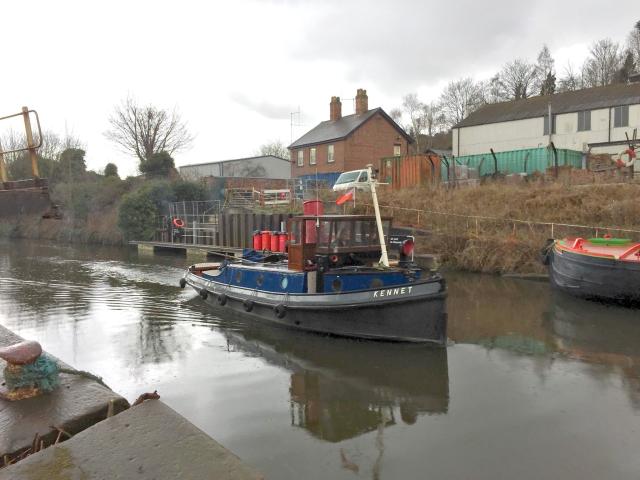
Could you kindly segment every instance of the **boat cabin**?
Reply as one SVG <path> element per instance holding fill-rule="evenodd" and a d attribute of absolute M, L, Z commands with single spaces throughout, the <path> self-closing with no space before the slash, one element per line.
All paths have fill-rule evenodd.
<path fill-rule="evenodd" d="M 379 260 L 381 253 L 381 249 L 375 216 L 361 215 L 325 215 L 321 216 L 300 216 L 289 219 L 288 226 L 288 266 L 290 270 L 302 271 L 307 270 L 314 270 L 320 266 L 331 268 L 352 265 L 371 266 Z M 382 217 L 383 233 L 388 236 L 391 226 L 391 217 Z"/>

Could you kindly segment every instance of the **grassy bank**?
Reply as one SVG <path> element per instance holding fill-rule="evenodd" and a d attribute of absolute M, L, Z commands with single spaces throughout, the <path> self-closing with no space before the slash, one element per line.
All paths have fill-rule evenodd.
<path fill-rule="evenodd" d="M 546 239 L 551 237 L 576 236 L 589 237 L 608 233 L 640 240 L 638 233 L 627 233 L 609 230 L 563 226 L 565 224 L 640 230 L 640 184 L 581 185 L 553 184 L 533 184 L 511 185 L 497 183 L 475 188 L 442 189 L 418 189 L 395 192 L 383 191 L 380 196 L 383 214 L 393 216 L 395 224 L 415 226 L 430 233 L 420 239 L 419 246 L 422 251 L 440 254 L 443 264 L 455 268 L 471 271 L 497 273 L 541 273 L 545 270 L 538 260 L 538 254 Z"/>

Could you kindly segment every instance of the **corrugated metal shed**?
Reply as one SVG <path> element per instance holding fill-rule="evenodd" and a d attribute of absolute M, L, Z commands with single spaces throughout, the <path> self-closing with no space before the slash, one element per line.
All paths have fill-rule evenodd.
<path fill-rule="evenodd" d="M 499 172 L 504 174 L 515 173 L 525 173 L 544 172 L 548 168 L 554 166 L 554 155 L 552 149 L 544 148 L 516 150 L 496 153 Z M 493 155 L 489 152 L 484 154 L 470 155 L 457 157 L 455 162 L 459 165 L 465 165 L 479 170 L 479 176 L 494 174 L 495 170 Z M 558 166 L 571 166 L 575 168 L 582 168 L 582 152 L 565 149 L 557 149 Z M 443 180 L 448 180 L 447 168 L 443 166 L 441 174 Z"/>
<path fill-rule="evenodd" d="M 290 161 L 273 155 L 268 155 L 264 156 L 259 156 L 188 165 L 179 167 L 181 175 L 186 178 L 194 179 L 211 176 L 218 177 L 235 177 L 268 178 L 287 179 L 291 177 L 291 172 Z"/>
<path fill-rule="evenodd" d="M 393 190 L 423 186 L 431 184 L 440 179 L 440 157 L 436 155 L 426 155 L 414 155 L 385 158 L 381 159 L 379 177 L 381 182 L 390 184 Z"/>

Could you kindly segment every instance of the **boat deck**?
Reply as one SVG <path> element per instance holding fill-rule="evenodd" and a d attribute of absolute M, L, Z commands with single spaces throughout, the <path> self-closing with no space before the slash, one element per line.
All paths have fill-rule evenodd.
<path fill-rule="evenodd" d="M 558 242 L 561 249 L 585 255 L 595 256 L 640 263 L 640 243 L 629 242 L 622 244 L 598 244 L 579 238 L 568 238 Z"/>

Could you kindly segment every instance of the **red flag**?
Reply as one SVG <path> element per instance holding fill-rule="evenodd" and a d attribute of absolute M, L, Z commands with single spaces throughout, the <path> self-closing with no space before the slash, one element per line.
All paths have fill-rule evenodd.
<path fill-rule="evenodd" d="M 336 200 L 336 205 L 341 205 L 350 200 L 353 199 L 354 194 L 354 190 L 353 189 L 341 196 Z"/>

